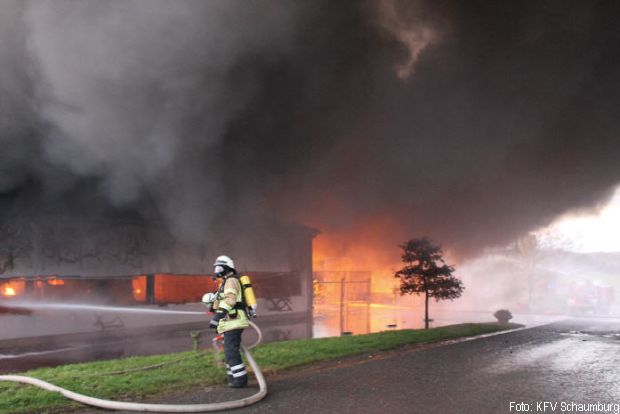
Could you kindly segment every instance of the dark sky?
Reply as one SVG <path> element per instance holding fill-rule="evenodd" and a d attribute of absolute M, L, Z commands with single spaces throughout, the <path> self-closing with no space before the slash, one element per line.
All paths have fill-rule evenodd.
<path fill-rule="evenodd" d="M 469 254 L 487 246 L 505 243 L 569 211 L 603 203 L 620 179 L 619 147 L 620 69 L 620 1 L 396 1 L 204 1 L 122 0 L 40 1 L 0 0 L 0 205 L 6 221 L 12 215 L 64 214 L 76 219 L 95 215 L 133 215 L 164 220 L 178 238 L 203 237 L 206 225 L 223 221 L 249 223 L 266 214 L 311 224 L 325 230 L 355 230 L 367 222 L 387 219 L 395 240 L 426 234 L 453 251 Z"/>

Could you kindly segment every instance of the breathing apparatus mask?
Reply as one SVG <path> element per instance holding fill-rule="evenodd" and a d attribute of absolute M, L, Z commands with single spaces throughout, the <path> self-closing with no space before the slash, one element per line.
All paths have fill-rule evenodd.
<path fill-rule="evenodd" d="M 231 273 L 234 273 L 232 269 L 227 266 L 223 265 L 217 265 L 214 267 L 214 271 L 213 280 L 216 280 L 225 277 Z"/>

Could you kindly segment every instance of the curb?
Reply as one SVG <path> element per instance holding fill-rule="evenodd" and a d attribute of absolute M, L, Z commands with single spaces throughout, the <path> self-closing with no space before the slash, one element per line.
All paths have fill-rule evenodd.
<path fill-rule="evenodd" d="M 500 331 L 468 337 L 454 339 L 440 342 L 438 345 L 450 345 L 465 342 L 486 338 L 520 331 L 527 330 L 556 323 L 561 321 L 568 320 L 568 318 L 551 322 L 547 322 L 523 327 Z"/>

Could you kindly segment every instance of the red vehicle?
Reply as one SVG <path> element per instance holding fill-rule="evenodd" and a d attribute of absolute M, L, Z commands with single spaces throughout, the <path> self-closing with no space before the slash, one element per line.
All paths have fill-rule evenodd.
<path fill-rule="evenodd" d="M 594 314 L 598 315 L 602 314 L 604 315 L 609 313 L 611 304 L 614 299 L 614 290 L 612 286 L 590 281 L 581 281 L 572 283 L 569 289 L 568 307 L 568 311 L 573 314 L 583 315 Z"/>

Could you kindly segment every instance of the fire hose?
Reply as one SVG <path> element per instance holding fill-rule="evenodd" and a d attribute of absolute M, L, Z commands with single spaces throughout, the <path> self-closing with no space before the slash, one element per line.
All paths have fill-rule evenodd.
<path fill-rule="evenodd" d="M 81 403 L 92 406 L 112 410 L 120 410 L 146 412 L 191 413 L 202 412 L 211 412 L 244 407 L 255 403 L 263 399 L 267 394 L 267 387 L 265 379 L 260 368 L 249 351 L 260 343 L 262 339 L 262 333 L 257 325 L 251 321 L 249 321 L 251 327 L 256 330 L 259 339 L 252 345 L 248 347 L 241 345 L 247 360 L 253 371 L 257 379 L 259 387 L 259 391 L 252 395 L 241 399 L 229 401 L 213 403 L 195 404 L 154 404 L 114 401 L 101 399 L 80 394 L 32 377 L 13 375 L 4 375 L 0 376 L 0 381 L 8 381 L 33 385 L 46 390 L 59 393 L 68 398 Z"/>

